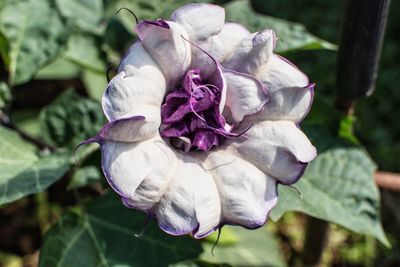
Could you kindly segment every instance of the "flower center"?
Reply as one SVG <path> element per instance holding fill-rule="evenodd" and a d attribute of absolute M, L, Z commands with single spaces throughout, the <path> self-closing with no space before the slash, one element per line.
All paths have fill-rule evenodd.
<path fill-rule="evenodd" d="M 193 150 L 209 151 L 211 149 L 220 145 L 226 137 L 234 136 L 226 130 L 231 127 L 226 123 L 225 119 L 221 113 L 219 108 L 221 101 L 222 89 L 212 84 L 203 83 L 201 78 L 199 69 L 192 69 L 187 72 L 180 87 L 168 93 L 161 108 L 161 117 L 162 125 L 160 129 L 161 136 L 165 138 L 170 138 L 170 143 L 174 146 L 187 152 Z"/>

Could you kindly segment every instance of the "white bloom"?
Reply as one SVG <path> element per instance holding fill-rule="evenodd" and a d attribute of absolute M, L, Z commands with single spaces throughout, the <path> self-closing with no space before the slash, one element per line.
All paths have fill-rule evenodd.
<path fill-rule="evenodd" d="M 119 194 L 125 206 L 142 210 L 156 219 L 163 230 L 173 235 L 192 234 L 197 238 L 206 236 L 225 224 L 235 224 L 250 228 L 260 227 L 266 222 L 269 212 L 277 203 L 277 183 L 294 184 L 302 175 L 307 165 L 316 155 L 316 150 L 297 125 L 309 111 L 313 96 L 313 86 L 305 75 L 287 60 L 273 53 L 276 39 L 272 29 L 250 34 L 243 26 L 233 23 L 225 23 L 225 13 L 223 8 L 209 4 L 189 4 L 175 11 L 170 20 L 142 21 L 136 27 L 139 38 L 122 61 L 117 74 L 111 81 L 103 97 L 103 110 L 109 121 L 100 131 L 98 135 L 86 142 L 97 142 L 101 145 L 103 171 L 112 188 Z"/>

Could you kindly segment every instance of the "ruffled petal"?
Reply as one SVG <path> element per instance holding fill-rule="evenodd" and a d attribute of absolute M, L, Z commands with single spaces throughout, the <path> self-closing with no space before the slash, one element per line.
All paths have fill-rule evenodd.
<path fill-rule="evenodd" d="M 193 157 L 186 156 L 181 162 L 174 176 L 165 193 L 155 208 L 155 214 L 158 220 L 159 226 L 165 231 L 173 235 L 181 235 L 191 233 L 198 239 L 210 233 L 216 229 L 220 221 L 221 210 L 220 201 L 217 188 L 210 174 L 207 173 Z"/>
<path fill-rule="evenodd" d="M 204 3 L 191 3 L 193 4 L 188 4 L 174 11 L 171 16 L 171 20 L 176 22 L 183 26 L 186 31 L 189 35 L 189 40 L 197 40 L 206 39 L 213 35 L 219 33 L 222 29 L 224 25 L 225 17 L 225 9 L 217 5 L 210 4 Z"/>
<path fill-rule="evenodd" d="M 103 96 L 102 101 L 103 110 L 109 121 L 114 121 L 118 119 L 136 116 L 142 116 L 154 118 L 160 113 L 160 108 L 165 92 L 165 82 L 155 82 L 152 78 L 145 75 L 140 75 L 140 74 L 129 76 L 124 71 L 120 71 L 110 82 Z"/>
<path fill-rule="evenodd" d="M 117 142 L 136 142 L 143 141 L 156 136 L 159 134 L 158 128 L 161 122 L 160 115 L 153 111 L 147 112 L 143 110 L 142 113 L 147 116 L 134 116 L 115 120 L 106 124 L 102 128 L 98 133 L 93 139 L 95 141 L 100 143 L 105 141 L 105 140 Z"/>
<path fill-rule="evenodd" d="M 314 95 L 314 84 L 311 84 L 305 87 L 288 87 L 273 91 L 269 95 L 270 100 L 268 105 L 259 113 L 250 119 L 254 121 L 271 120 L 288 120 L 297 123 L 301 122 L 306 116 L 310 110 Z"/>
<path fill-rule="evenodd" d="M 268 29 L 263 31 L 252 34 L 245 38 L 236 46 L 234 50 L 227 59 L 223 62 L 223 66 L 227 68 L 246 73 L 251 74 L 256 74 L 262 66 L 268 62 L 272 56 L 272 53 L 275 46 L 276 39 L 275 34 L 273 30 Z"/>
<path fill-rule="evenodd" d="M 234 155 L 227 151 L 220 150 L 208 154 L 205 163 L 207 169 L 213 176 L 219 191 L 222 208 L 222 224 L 236 224 L 244 226 L 248 228 L 257 228 L 265 224 L 268 214 L 277 202 L 277 187 L 276 180 L 267 175 L 250 163 Z"/>
<path fill-rule="evenodd" d="M 138 35 L 143 44 L 144 47 L 147 51 L 158 64 L 162 70 L 166 78 L 169 88 L 174 88 L 189 68 L 191 61 L 191 53 L 190 44 L 184 38 L 188 39 L 188 35 L 182 26 L 175 22 L 171 21 L 162 21 L 166 24 L 160 23 L 153 23 L 150 21 L 141 21 L 135 28 Z"/>
<path fill-rule="evenodd" d="M 309 84 L 309 78 L 288 60 L 278 55 L 273 55 L 267 64 L 262 67 L 256 76 L 260 81 L 268 87 L 270 95 L 270 101 L 264 110 L 254 118 L 255 121 L 260 120 L 289 120 L 297 123 L 303 120 L 311 108 L 314 92 L 314 84 Z"/>
<path fill-rule="evenodd" d="M 142 183 L 145 178 L 157 180 L 171 179 L 177 159 L 174 153 L 162 139 L 158 137 L 143 142 L 135 143 L 126 143 L 107 141 L 101 143 L 102 161 L 102 168 L 107 180 L 113 189 L 124 198 L 129 199 L 135 199 L 135 194 L 137 189 Z"/>
<path fill-rule="evenodd" d="M 233 119 L 237 123 L 243 120 L 244 116 L 254 114 L 260 111 L 268 101 L 268 95 L 266 87 L 261 83 L 254 77 L 250 75 L 233 71 L 231 70 L 223 69 L 223 75 L 227 83 L 226 106 L 230 107 L 230 112 Z"/>
<path fill-rule="evenodd" d="M 309 85 L 309 80 L 307 76 L 296 67 L 296 66 L 286 59 L 278 55 L 273 54 L 267 64 L 263 65 L 257 73 L 256 76 L 258 79 L 268 87 L 271 93 L 275 91 L 283 88 L 294 87 L 305 87 Z"/>
<path fill-rule="evenodd" d="M 316 150 L 303 132 L 297 128 L 295 123 L 288 121 L 263 121 L 256 124 L 243 136 L 234 140 L 230 146 L 235 147 L 237 152 L 246 160 L 250 162 L 267 174 L 272 176 L 277 179 L 282 183 L 287 184 L 295 183 L 303 174 L 308 162 L 316 157 Z"/>
<path fill-rule="evenodd" d="M 152 82 L 156 84 L 161 88 L 166 87 L 165 79 L 161 69 L 160 68 L 143 46 L 142 42 L 136 41 L 130 48 L 128 52 L 122 60 L 118 68 L 118 72 L 124 71 L 127 78 L 134 75 L 138 75 L 152 79 Z"/>

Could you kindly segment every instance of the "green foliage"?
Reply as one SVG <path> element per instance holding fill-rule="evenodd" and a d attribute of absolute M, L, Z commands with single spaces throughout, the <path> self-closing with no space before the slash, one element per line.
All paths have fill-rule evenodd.
<path fill-rule="evenodd" d="M 358 148 L 331 148 L 322 153 L 313 161 L 309 165 L 303 178 L 295 185 L 300 192 L 302 197 L 293 189 L 289 187 L 279 187 L 279 194 L 280 198 L 277 206 L 273 210 L 271 216 L 274 220 L 278 220 L 285 211 L 300 211 L 315 217 L 339 224 L 355 232 L 374 236 L 388 246 L 388 242 L 380 224 L 379 208 L 380 204 L 379 197 L 379 193 L 374 182 L 373 176 L 376 166 L 365 153 L 364 151 Z"/>
<path fill-rule="evenodd" d="M 79 144 L 82 141 L 96 134 L 97 132 L 105 122 L 105 120 L 99 103 L 93 100 L 83 98 L 77 94 L 72 90 L 68 90 L 61 95 L 53 103 L 42 110 L 40 116 L 45 138 L 49 143 L 59 146 L 73 148 Z"/>
<path fill-rule="evenodd" d="M 10 90 L 7 84 L 3 82 L 0 82 L 0 109 L 3 109 L 11 99 L 12 98 Z M 1 110 L 0 113 L 1 115 Z"/>
<path fill-rule="evenodd" d="M 9 75 L 9 80 L 10 84 L 19 84 L 29 81 L 40 67 L 47 63 L 52 59 L 56 57 L 64 43 L 70 29 L 55 9 L 50 0 L 38 0 L 34 1 L 14 0 L 4 0 L 0 12 L 0 32 L 3 37 L 1 43 L 4 43 L 4 37 L 6 40 L 10 49 L 2 49 L 3 61 L 7 64 Z M 3 51 L 8 50 L 8 55 Z"/>
<path fill-rule="evenodd" d="M 200 243 L 188 237 L 174 237 L 162 232 L 154 222 L 150 222 L 146 227 L 145 233 L 140 237 L 135 237 L 135 233 L 140 232 L 144 226 L 145 217 L 142 213 L 123 207 L 119 198 L 112 193 L 85 204 L 81 213 L 67 212 L 60 219 L 47 233 L 41 250 L 39 267 L 67 266 L 65 267 L 75 266 L 163 266 L 197 257 L 201 251 Z"/>
<path fill-rule="evenodd" d="M 55 0 L 56 4 L 62 15 L 69 19 L 79 28 L 83 30 L 86 30 L 95 34 L 102 34 L 104 30 L 104 25 L 101 25 L 104 13 L 103 2 L 102 0 Z"/>
<path fill-rule="evenodd" d="M 63 153 L 56 153 L 47 155 L 42 157 L 38 156 L 36 148 L 20 138 L 16 132 L 0 127 L 0 205 L 14 201 L 28 195 L 41 192 L 65 174 L 68 169 L 70 162 L 69 154 Z"/>
<path fill-rule="evenodd" d="M 68 40 L 66 52 L 63 56 L 67 59 L 79 65 L 84 68 L 89 69 L 96 72 L 105 73 L 105 64 L 100 55 L 100 51 L 96 43 L 96 39 L 95 37 L 83 32 L 74 32 Z"/>
<path fill-rule="evenodd" d="M 270 28 L 274 30 L 279 38 L 277 44 L 277 51 L 281 53 L 296 50 L 307 50 L 324 49 L 335 50 L 336 46 L 309 33 L 303 25 L 264 15 L 256 14 L 251 10 L 247 1 L 237 0 L 225 5 L 227 18 L 228 21 L 234 21 L 243 24 L 252 32 L 262 30 L 266 28 Z"/>
<path fill-rule="evenodd" d="M 67 190 L 83 187 L 90 183 L 96 182 L 101 180 L 102 176 L 99 169 L 95 166 L 85 166 L 75 170 L 75 171 L 67 188 Z"/>
<path fill-rule="evenodd" d="M 273 236 L 267 232 L 265 228 L 261 228 L 257 230 L 250 231 L 241 227 L 233 226 L 224 226 L 222 229 L 222 233 L 226 230 L 233 232 L 239 240 L 234 245 L 230 244 L 217 244 L 214 250 L 214 257 L 211 253 L 213 243 L 209 242 L 203 243 L 204 252 L 202 254 L 200 258 L 212 263 L 226 263 L 235 266 L 272 266 L 277 267 L 286 266 L 286 265 L 282 257 L 281 251 Z"/>

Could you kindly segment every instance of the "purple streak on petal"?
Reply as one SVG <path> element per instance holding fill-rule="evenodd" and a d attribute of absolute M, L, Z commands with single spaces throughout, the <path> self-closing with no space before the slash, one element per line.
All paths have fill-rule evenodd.
<path fill-rule="evenodd" d="M 155 20 L 143 20 L 143 22 L 149 24 L 169 29 L 170 27 L 166 21 L 162 19 L 159 19 Z"/>

